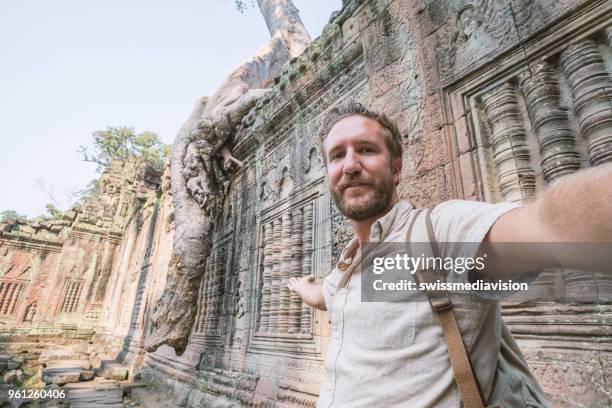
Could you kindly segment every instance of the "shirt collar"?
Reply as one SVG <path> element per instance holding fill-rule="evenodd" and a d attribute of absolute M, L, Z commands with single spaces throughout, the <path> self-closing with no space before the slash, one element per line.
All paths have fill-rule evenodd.
<path fill-rule="evenodd" d="M 413 209 L 413 206 L 407 201 L 399 201 L 389 212 L 374 222 L 371 227 L 370 241 L 383 241 L 390 231 L 391 231 L 396 220 L 404 218 L 402 216 Z M 336 266 L 343 272 L 355 261 L 355 255 L 359 245 L 357 237 L 353 237 L 343 250 Z"/>
<path fill-rule="evenodd" d="M 392 229 L 397 220 L 401 220 L 405 214 L 413 209 L 413 206 L 407 201 L 399 201 L 388 213 L 374 222 L 371 227 L 370 241 L 383 241 Z"/>

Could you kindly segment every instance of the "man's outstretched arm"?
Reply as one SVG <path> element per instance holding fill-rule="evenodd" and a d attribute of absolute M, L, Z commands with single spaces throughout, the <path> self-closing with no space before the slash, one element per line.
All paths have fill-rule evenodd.
<path fill-rule="evenodd" d="M 322 286 L 314 284 L 314 276 L 313 274 L 300 278 L 290 278 L 287 285 L 290 290 L 299 295 L 303 302 L 311 306 L 324 311 L 327 310 L 323 293 Z"/>
<path fill-rule="evenodd" d="M 564 177 L 548 189 L 532 203 L 504 214 L 495 222 L 484 240 L 484 244 L 513 243 L 550 243 L 549 248 L 563 248 L 553 243 L 612 243 L 612 163 L 584 170 Z M 503 275 L 512 275 L 547 264 L 547 259 L 536 259 L 533 252 L 520 259 L 512 258 L 507 254 L 495 264 L 505 266 L 515 264 L 514 271 L 499 274 Z M 583 267 L 590 269 L 587 255 L 572 258 L 572 265 L 564 265 L 578 268 Z M 516 270 L 518 264 L 522 264 L 523 271 Z"/>
<path fill-rule="evenodd" d="M 533 203 L 509 212 L 500 217 L 492 227 L 485 240 L 493 243 L 498 242 L 612 242 L 612 164 L 607 164 L 577 172 L 562 178 L 547 190 Z"/>

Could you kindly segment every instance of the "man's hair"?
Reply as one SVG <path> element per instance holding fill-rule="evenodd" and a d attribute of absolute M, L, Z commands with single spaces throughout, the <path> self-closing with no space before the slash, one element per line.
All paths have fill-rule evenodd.
<path fill-rule="evenodd" d="M 357 102 L 351 102 L 336 107 L 327 113 L 319 130 L 318 135 L 319 148 L 325 164 L 327 164 L 327 160 L 324 148 L 324 141 L 334 125 L 343 119 L 354 115 L 365 117 L 377 121 L 383 129 L 385 142 L 391 156 L 391 160 L 402 157 L 402 146 L 400 133 L 396 124 L 392 121 L 384 114 L 380 114 L 369 110 L 363 105 Z"/>

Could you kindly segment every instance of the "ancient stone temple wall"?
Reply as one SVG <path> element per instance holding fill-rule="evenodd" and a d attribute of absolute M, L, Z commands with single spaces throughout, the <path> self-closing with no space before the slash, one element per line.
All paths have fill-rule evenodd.
<path fill-rule="evenodd" d="M 386 113 L 399 123 L 405 149 L 401 196 L 420 206 L 430 206 L 450 198 L 528 202 L 539 191 L 565 174 L 610 160 L 610 21 L 610 4 L 599 1 L 554 2 L 436 1 L 394 1 L 348 2 L 323 33 L 276 81 L 272 96 L 252 110 L 235 138 L 233 152 L 245 165 L 233 176 L 201 284 L 197 318 L 186 353 L 179 357 L 167 346 L 144 356 L 144 371 L 196 407 L 232 402 L 250 406 L 314 406 L 323 378 L 322 362 L 330 334 L 327 314 L 304 307 L 284 286 L 286 279 L 313 273 L 320 283 L 350 237 L 348 226 L 331 203 L 314 136 L 324 113 L 340 102 L 354 99 Z M 548 394 L 556 406 L 605 406 L 609 388 L 609 355 L 605 350 L 607 327 L 602 313 L 609 308 L 610 278 L 569 271 L 557 276 L 543 275 L 535 284 L 549 297 L 505 303 L 504 314 Z M 121 290 L 133 298 L 140 290 L 118 271 L 116 279 L 124 279 Z"/>
<path fill-rule="evenodd" d="M 319 38 L 277 80 L 271 97 L 256 106 L 235 138 L 233 151 L 246 165 L 234 175 L 200 289 L 199 314 L 187 351 L 180 357 L 167 347 L 145 356 L 145 369 L 195 406 L 231 401 L 247 405 L 314 406 L 323 378 L 322 363 L 329 334 L 328 316 L 305 308 L 282 284 L 289 278 L 312 273 L 320 283 L 350 236 L 348 226 L 331 204 L 314 136 L 324 113 L 340 102 L 354 99 L 386 113 L 399 123 L 405 149 L 401 196 L 420 206 L 430 206 L 450 198 L 528 202 L 536 193 L 565 174 L 610 160 L 610 140 L 610 5 L 605 2 L 402 1 L 348 2 Z M 610 278 L 569 271 L 561 276 L 543 275 L 537 283 L 550 296 L 521 303 L 506 302 L 504 313 L 551 399 L 559 406 L 593 406 L 607 402 L 609 355 L 601 349 L 608 329 L 600 311 L 609 309 Z M 552 309 L 544 300 L 558 301 Z"/>
<path fill-rule="evenodd" d="M 139 162 L 120 163 L 116 162 L 100 177 L 100 192 L 76 211 L 68 211 L 59 219 L 42 223 L 14 221 L 8 221 L 0 225 L 0 316 L 3 324 L 3 335 L 10 341 L 15 341 L 18 336 L 34 337 L 51 335 L 86 338 L 91 337 L 98 322 L 110 275 L 121 245 L 124 230 L 130 218 L 139 214 L 141 202 L 151 196 L 156 197 L 158 177 Z"/>

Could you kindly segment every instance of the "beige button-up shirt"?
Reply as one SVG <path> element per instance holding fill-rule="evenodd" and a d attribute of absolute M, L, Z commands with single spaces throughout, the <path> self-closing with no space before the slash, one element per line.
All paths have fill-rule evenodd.
<path fill-rule="evenodd" d="M 331 317 L 331 337 L 325 363 L 326 373 L 317 408 L 398 407 L 460 407 L 460 398 L 454 378 L 442 329 L 428 302 L 361 302 L 361 283 L 359 268 L 355 269 L 345 288 L 338 288 L 342 275 L 360 260 L 354 256 L 359 244 L 354 238 L 344 250 L 336 267 L 323 283 L 324 298 Z M 462 300 L 453 298 L 454 312 L 480 382 L 484 394 L 500 401 L 511 401 L 503 395 L 510 386 L 521 386 L 525 376 L 532 380 L 522 357 L 501 319 L 499 302 L 484 302 L 469 296 L 461 296 Z M 472 201 L 454 200 L 437 206 L 431 213 L 435 234 L 441 245 L 442 258 L 459 256 L 458 247 L 444 242 L 481 242 L 497 218 L 519 205 L 508 203 L 492 204 Z M 405 242 L 408 226 L 416 212 L 408 202 L 399 202 L 391 211 L 371 226 L 371 242 Z M 493 386 L 496 371 L 515 372 L 516 364 L 503 361 L 497 366 L 503 348 L 507 360 L 518 358 L 521 374 L 506 376 L 504 381 L 513 383 Z M 517 399 L 516 405 L 503 406 L 527 406 Z"/>

